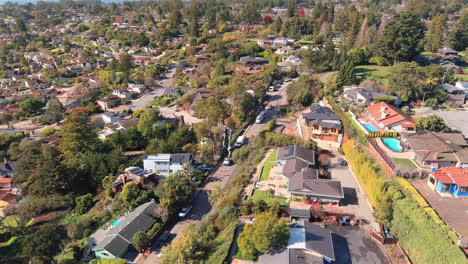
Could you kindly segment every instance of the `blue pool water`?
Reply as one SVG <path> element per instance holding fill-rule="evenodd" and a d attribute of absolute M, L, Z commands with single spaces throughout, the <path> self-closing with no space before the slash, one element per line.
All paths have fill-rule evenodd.
<path fill-rule="evenodd" d="M 112 224 L 112 226 L 116 226 L 120 224 L 120 222 L 118 221 L 114 221 Z"/>
<path fill-rule="evenodd" d="M 380 130 L 373 125 L 373 124 L 368 123 L 366 124 L 362 124 L 367 131 L 370 132 L 377 132 Z"/>
<path fill-rule="evenodd" d="M 398 152 L 402 152 L 403 150 L 403 148 L 402 148 L 399 140 L 391 138 L 383 138 L 382 140 L 386 146 L 392 150 L 393 151 Z"/>

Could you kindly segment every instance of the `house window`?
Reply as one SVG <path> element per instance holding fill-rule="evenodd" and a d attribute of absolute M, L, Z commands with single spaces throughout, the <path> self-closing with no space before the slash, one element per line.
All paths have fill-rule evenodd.
<path fill-rule="evenodd" d="M 323 132 L 326 133 L 328 132 L 328 128 L 323 128 Z"/>
<path fill-rule="evenodd" d="M 460 191 L 458 192 L 464 193 L 468 193 L 468 187 L 460 187 Z"/>
<path fill-rule="evenodd" d="M 431 184 L 435 184 L 435 179 L 431 176 L 430 175 L 429 180 L 431 183 Z"/>
<path fill-rule="evenodd" d="M 336 129 L 334 128 L 332 128 L 330 129 L 331 133 L 336 133 Z"/>
<path fill-rule="evenodd" d="M 316 130 L 320 129 L 319 128 L 319 126 L 317 125 L 313 125 L 313 129 Z"/>
<path fill-rule="evenodd" d="M 108 256 L 110 255 L 105 252 L 102 252 L 102 255 L 107 256 Z"/>

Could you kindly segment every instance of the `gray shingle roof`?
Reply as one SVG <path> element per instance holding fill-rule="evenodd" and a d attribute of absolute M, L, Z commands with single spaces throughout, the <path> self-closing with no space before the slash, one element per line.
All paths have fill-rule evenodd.
<path fill-rule="evenodd" d="M 334 248 L 333 247 L 333 242 L 330 230 L 321 227 L 317 225 L 311 223 L 305 220 L 302 220 L 297 222 L 290 224 L 290 228 L 299 228 L 303 227 L 305 232 L 305 249 L 313 251 L 318 253 L 330 259 L 335 260 Z"/>
<path fill-rule="evenodd" d="M 289 184 L 289 192 L 298 192 L 311 195 L 328 197 L 337 198 L 344 198 L 343 190 L 340 181 L 321 179 L 318 178 L 318 171 L 314 169 L 309 168 L 305 168 L 300 171 L 295 173 L 290 177 Z"/>
<path fill-rule="evenodd" d="M 174 162 L 184 163 L 188 163 L 192 161 L 192 154 L 188 153 L 179 153 L 177 154 L 171 154 L 171 161 Z"/>
<path fill-rule="evenodd" d="M 153 200 L 139 206 L 131 212 L 121 217 L 116 221 L 120 222 L 115 226 L 110 227 L 104 239 L 93 249 L 94 251 L 104 249 L 116 256 L 114 253 L 118 254 L 119 252 L 126 251 L 131 243 L 134 234 L 139 231 L 147 231 L 156 221 L 155 217 L 157 212 L 158 206 Z"/>
<path fill-rule="evenodd" d="M 296 145 L 290 145 L 290 146 L 278 148 L 277 160 L 286 160 L 290 159 L 297 158 L 312 165 L 315 165 L 315 154 L 313 150 L 306 149 L 300 146 Z"/>

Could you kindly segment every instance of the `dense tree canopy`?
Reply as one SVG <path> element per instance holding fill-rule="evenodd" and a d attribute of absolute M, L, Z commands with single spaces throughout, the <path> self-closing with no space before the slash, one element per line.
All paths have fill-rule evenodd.
<path fill-rule="evenodd" d="M 418 16 L 413 13 L 404 12 L 396 15 L 385 28 L 384 33 L 378 44 L 380 55 L 395 62 L 404 61 L 409 61 L 411 60 L 422 51 L 425 26 L 422 20 Z"/>
<path fill-rule="evenodd" d="M 417 121 L 415 126 L 416 130 L 429 130 L 435 132 L 449 132 L 452 130 L 451 129 L 440 116 L 436 115 L 428 115 L 430 116 L 426 116 L 417 118 Z"/>

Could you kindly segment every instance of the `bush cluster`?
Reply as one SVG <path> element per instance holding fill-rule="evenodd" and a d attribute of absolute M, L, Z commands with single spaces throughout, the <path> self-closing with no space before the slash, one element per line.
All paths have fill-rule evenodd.
<path fill-rule="evenodd" d="M 397 132 L 369 132 L 367 135 L 368 138 L 381 138 L 381 137 L 385 138 L 389 138 L 398 137 L 399 135 L 399 133 Z"/>

